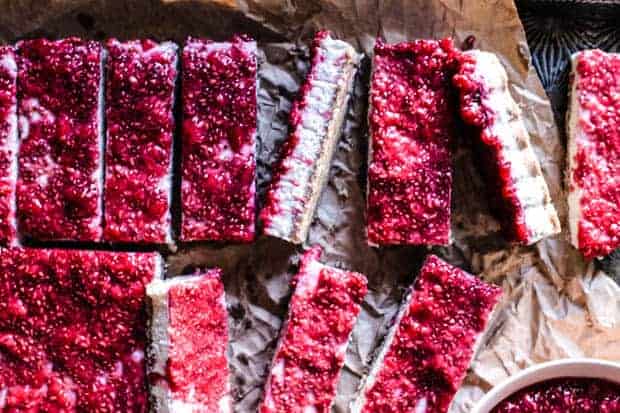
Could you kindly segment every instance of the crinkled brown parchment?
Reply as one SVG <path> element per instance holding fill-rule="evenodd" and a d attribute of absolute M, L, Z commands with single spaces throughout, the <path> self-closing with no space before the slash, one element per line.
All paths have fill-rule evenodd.
<path fill-rule="evenodd" d="M 287 115 L 293 98 L 307 68 L 307 51 L 297 46 L 317 28 L 327 28 L 369 54 L 377 34 L 392 42 L 423 37 L 453 36 L 459 45 L 471 34 L 476 37 L 476 47 L 497 53 L 508 70 L 513 95 L 520 105 L 555 202 L 566 228 L 566 206 L 562 183 L 565 147 L 553 122 L 551 108 L 533 68 L 524 35 L 514 4 L 509 0 L 323 0 L 113 1 L 55 0 L 5 1 L 0 16 L 0 39 L 10 42 L 22 37 L 79 35 L 99 39 L 111 36 L 124 38 L 151 37 L 181 41 L 189 34 L 224 39 L 236 32 L 246 32 L 256 37 L 261 45 L 259 140 L 258 156 L 260 193 L 264 192 L 279 145 L 287 134 Z M 462 142 L 455 158 L 453 214 L 454 244 L 448 248 L 436 248 L 432 251 L 451 262 L 503 286 L 506 293 L 503 308 L 488 333 L 451 411 L 466 413 L 485 390 L 524 367 L 550 359 L 585 356 L 620 360 L 620 288 L 607 276 L 582 260 L 568 244 L 566 232 L 529 248 L 508 246 L 498 234 L 498 224 L 488 214 L 483 185 L 475 169 L 466 142 Z M 332 168 L 329 184 L 322 197 L 308 242 L 324 246 L 326 263 L 366 273 L 371 287 L 350 344 L 334 410 L 344 413 L 373 352 L 387 328 L 405 289 L 413 280 L 427 249 L 413 247 L 367 248 L 364 237 L 364 197 L 367 142 L 366 113 L 369 59 L 360 70 L 345 128 Z M 288 282 L 295 270 L 299 249 L 274 239 L 260 238 L 252 245 L 231 246 L 211 245 L 185 247 L 167 257 L 171 276 L 202 266 L 223 267 L 231 318 L 231 360 L 237 412 L 253 412 L 262 393 L 263 382 L 290 293 Z"/>

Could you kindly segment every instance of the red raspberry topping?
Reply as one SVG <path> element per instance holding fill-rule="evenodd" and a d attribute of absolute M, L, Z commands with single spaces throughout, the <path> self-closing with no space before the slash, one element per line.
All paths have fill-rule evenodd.
<path fill-rule="evenodd" d="M 17 166 L 15 161 L 17 145 L 17 109 L 16 88 L 17 66 L 13 47 L 3 45 L 0 49 L 0 245 L 13 245 L 17 240 L 15 221 L 16 172 Z"/>
<path fill-rule="evenodd" d="M 104 208 L 105 214 L 104 238 L 109 241 L 163 243 L 170 240 L 170 223 L 169 202 L 171 187 L 171 168 L 172 138 L 174 123 L 172 112 L 175 82 L 177 74 L 177 46 L 171 43 L 158 44 L 150 40 L 134 41 L 122 43 L 114 39 L 108 41 L 106 108 L 107 126 L 105 200 Z"/>
<path fill-rule="evenodd" d="M 140 254 L 52 250 L 0 249 L 0 395 L 0 408 L 7 412 L 22 411 L 53 412 L 147 412 L 147 395 L 144 370 L 145 330 L 145 286 L 155 276 L 156 254 Z"/>
<path fill-rule="evenodd" d="M 451 89 L 451 78 L 456 69 L 457 53 L 450 38 L 440 41 L 426 40 L 390 45 L 385 44 L 379 40 L 376 44 L 370 98 L 369 128 L 372 139 L 371 148 L 371 159 L 368 171 L 368 204 L 367 219 L 368 241 L 372 244 L 448 244 L 450 235 L 450 212 L 452 173 L 452 143 L 454 135 L 454 101 Z"/>
<path fill-rule="evenodd" d="M 578 224 L 578 246 L 586 258 L 591 258 L 607 255 L 620 245 L 620 101 L 618 97 L 620 93 L 620 56 L 595 50 L 581 53 L 576 64 L 577 79 L 576 90 L 579 108 L 575 141 L 576 146 L 570 191 L 574 191 L 578 188 L 580 192 L 579 203 L 581 214 Z"/>
<path fill-rule="evenodd" d="M 257 123 L 256 78 L 257 70 L 255 42 L 236 36 L 231 43 L 214 43 L 207 40 L 189 38 L 182 53 L 183 75 L 182 87 L 183 91 L 182 194 L 182 221 L 181 240 L 186 241 L 208 240 L 253 241 L 255 230 L 255 139 Z"/>
<path fill-rule="evenodd" d="M 102 174 L 100 124 L 98 113 L 100 108 L 102 49 L 97 42 L 71 38 L 57 41 L 40 39 L 18 42 L 18 60 L 19 74 L 18 91 L 20 122 L 19 180 L 17 189 L 18 211 L 20 231 L 29 237 L 45 240 L 66 240 L 95 241 L 101 238 L 101 184 Z"/>
<path fill-rule="evenodd" d="M 561 378 L 547 381 L 533 385 L 514 394 L 503 401 L 493 409 L 491 413 L 538 413 L 561 412 L 567 413 L 602 412 L 611 413 L 620 411 L 620 385 L 599 379 L 571 378 Z"/>
<path fill-rule="evenodd" d="M 365 393 L 366 400 L 362 412 L 374 413 L 427 411 L 432 412 L 446 412 L 465 375 L 470 363 L 476 340 L 485 328 L 490 314 L 501 294 L 500 288 L 488 285 L 458 268 L 454 267 L 431 255 L 427 259 L 414 285 L 411 299 L 399 324 L 373 385 Z"/>
<path fill-rule="evenodd" d="M 228 341 L 227 315 L 224 294 L 224 287 L 221 281 L 221 270 L 211 270 L 197 281 L 190 284 L 181 284 L 171 287 L 169 294 L 169 330 L 171 347 L 169 352 L 168 375 L 173 398 L 200 404 L 208 411 L 219 411 L 219 403 L 230 393 L 228 361 L 226 356 Z"/>
<path fill-rule="evenodd" d="M 300 270 L 293 280 L 295 291 L 289 305 L 289 314 L 274 359 L 263 402 L 259 409 L 260 413 L 277 412 L 281 413 L 290 412 L 300 413 L 310 411 L 321 413 L 329 412 L 335 395 L 337 383 L 344 360 L 346 347 L 367 289 L 365 276 L 357 273 L 348 272 L 325 266 L 316 261 L 321 253 L 320 248 L 314 247 L 303 257 Z"/>

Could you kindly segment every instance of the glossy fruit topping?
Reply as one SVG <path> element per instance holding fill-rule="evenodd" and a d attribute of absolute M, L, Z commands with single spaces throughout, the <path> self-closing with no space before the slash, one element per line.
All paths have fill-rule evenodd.
<path fill-rule="evenodd" d="M 344 360 L 347 344 L 367 289 L 365 277 L 361 274 L 340 270 L 323 265 L 317 261 L 321 253 L 320 248 L 316 247 L 307 252 L 302 260 L 300 271 L 294 278 L 293 285 L 295 289 L 289 305 L 289 312 L 272 365 L 263 401 L 259 409 L 259 413 L 303 413 L 308 412 L 325 413 L 329 412 L 335 396 L 338 379 Z"/>
<path fill-rule="evenodd" d="M 373 382 L 365 391 L 365 402 L 362 411 L 367 413 L 408 412 L 446 412 L 464 377 L 470 363 L 476 341 L 485 328 L 490 314 L 500 297 L 500 289 L 485 283 L 461 270 L 446 263 L 434 256 L 429 255 L 414 285 L 411 298 L 396 328 L 395 333 L 380 367 Z"/>
<path fill-rule="evenodd" d="M 369 244 L 448 244 L 450 236 L 451 187 L 452 179 L 452 149 L 454 133 L 454 99 L 451 87 L 451 79 L 456 69 L 456 51 L 450 38 L 440 41 L 426 40 L 388 45 L 379 40 L 376 44 L 370 96 L 369 128 L 371 137 L 370 160 L 368 172 L 367 227 Z"/>
<path fill-rule="evenodd" d="M 183 110 L 182 175 L 182 225 L 181 240 L 186 241 L 212 240 L 217 241 L 253 241 L 255 230 L 255 147 L 257 119 L 256 79 L 257 73 L 256 42 L 237 36 L 230 43 L 218 43 L 192 38 L 188 39 L 182 54 L 183 78 L 182 82 Z"/>
<path fill-rule="evenodd" d="M 177 69 L 177 46 L 171 43 L 156 43 L 150 40 L 132 41 L 123 43 L 114 39 L 107 41 L 106 113 L 107 131 L 105 193 L 104 205 L 105 217 L 104 239 L 111 241 L 130 242 L 163 243 L 170 240 L 170 213 L 172 146 L 174 123 L 172 110 Z"/>
<path fill-rule="evenodd" d="M 145 285 L 154 278 L 157 254 L 143 254 L 50 250 L 0 249 L 0 410 L 11 412 L 147 412 L 147 402 L 144 355 L 145 347 Z"/>
<path fill-rule="evenodd" d="M 100 43 L 74 38 L 53 41 L 44 39 L 26 40 L 18 43 L 18 84 L 20 143 L 19 160 L 19 176 L 17 192 L 19 225 L 20 231 L 30 238 L 45 240 L 66 240 L 95 241 L 101 238 L 102 154 L 103 139 L 101 131 L 100 109 L 101 111 L 102 49 Z"/>

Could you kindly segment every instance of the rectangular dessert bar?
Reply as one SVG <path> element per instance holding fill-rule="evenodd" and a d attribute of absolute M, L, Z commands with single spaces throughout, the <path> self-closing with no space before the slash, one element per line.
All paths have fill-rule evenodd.
<path fill-rule="evenodd" d="M 106 152 L 106 167 L 104 201 L 105 224 L 103 236 L 106 241 L 164 244 L 172 244 L 170 209 L 172 185 L 172 154 L 174 123 L 173 110 L 175 83 L 177 76 L 177 46 L 171 42 L 158 43 L 148 40 L 121 42 L 112 38 L 106 43 L 108 54 L 106 65 L 106 119 L 107 129 Z"/>
<path fill-rule="evenodd" d="M 424 245 L 446 245 L 450 243 L 450 225 L 452 170 L 452 150 L 455 131 L 454 123 L 455 107 L 451 84 L 451 79 L 457 68 L 457 52 L 450 39 L 438 40 L 425 40 L 389 45 L 378 40 L 375 49 L 369 101 L 369 157 L 367 203 L 367 235 L 369 245 L 411 244 Z"/>
<path fill-rule="evenodd" d="M 201 275 L 177 277 L 165 280 L 157 280 L 147 286 L 151 312 L 150 331 L 150 344 L 148 350 L 148 369 L 151 380 L 151 404 L 153 412 L 214 412 L 225 413 L 232 412 L 232 398 L 230 392 L 229 371 L 227 357 L 228 334 L 226 306 L 224 288 L 221 279 L 221 270 L 213 269 Z"/>
<path fill-rule="evenodd" d="M 311 52 L 311 67 L 290 115 L 290 124 L 291 132 L 283 146 L 279 163 L 274 170 L 274 174 L 261 215 L 264 233 L 297 244 L 303 243 L 306 239 L 322 190 L 328 179 L 330 164 L 342 130 L 348 102 L 360 56 L 353 47 L 344 41 L 333 39 L 330 33 L 322 31 L 315 36 Z"/>
<path fill-rule="evenodd" d="M 483 173 L 488 181 L 491 208 L 498 218 L 507 237 L 516 242 L 527 245 L 560 232 L 560 224 L 538 161 L 530 144 L 530 139 L 523 120 L 520 109 L 509 92 L 507 75 L 502 65 L 494 54 L 475 50 L 462 53 L 458 73 L 454 78 L 454 83 L 460 93 L 460 111 L 462 119 L 474 131 Z"/>
<path fill-rule="evenodd" d="M 62 240 L 95 241 L 100 240 L 102 232 L 103 136 L 102 130 L 103 104 L 102 72 L 104 59 L 104 51 L 99 43 L 75 38 L 54 41 L 44 39 L 26 40 L 18 43 L 18 86 L 20 147 L 17 192 L 18 222 L 20 233 L 29 238 L 44 240 Z"/>
<path fill-rule="evenodd" d="M 0 409 L 4 411 L 69 412 L 146 412 L 148 407 L 145 372 L 146 322 L 146 285 L 161 274 L 161 259 L 157 253 L 128 253 L 32 249 L 0 249 L 0 355 Z"/>
<path fill-rule="evenodd" d="M 501 289 L 487 284 L 465 272 L 444 262 L 432 254 L 427 258 L 413 287 L 395 318 L 394 323 L 371 365 L 369 373 L 363 382 L 358 397 L 352 405 L 352 413 L 389 412 L 447 412 L 452 400 L 461 384 L 473 356 L 476 343 L 485 329 L 491 313 L 500 297 Z"/>
<path fill-rule="evenodd" d="M 256 90 L 257 74 L 256 45 L 255 41 L 236 36 L 231 42 L 219 43 L 193 38 L 188 39 L 182 54 L 182 85 L 183 107 L 182 156 L 182 225 L 180 237 L 182 241 L 199 241 L 204 240 L 249 242 L 255 238 L 255 154 L 257 119 L 257 99 Z"/>
<path fill-rule="evenodd" d="M 0 53 L 0 245 L 7 246 L 15 246 L 18 242 L 16 223 L 16 191 L 17 169 L 18 137 L 17 120 L 17 93 L 16 89 L 17 67 L 15 52 L 14 48 L 10 46 L 0 46 Z"/>
<path fill-rule="evenodd" d="M 290 302 L 288 316 L 283 326 L 269 373 L 262 402 L 259 408 L 259 413 L 303 413 L 307 412 L 324 413 L 329 412 L 335 396 L 338 379 L 344 362 L 347 345 L 367 289 L 367 281 L 363 275 L 333 268 L 322 264 L 318 261 L 321 251 L 319 247 L 314 247 L 307 252 L 302 259 L 299 272 L 293 280 L 294 292 Z"/>
<path fill-rule="evenodd" d="M 567 115 L 568 155 L 567 167 L 568 189 L 569 224 L 571 243 L 589 259 L 609 254 L 620 245 L 620 151 L 620 102 L 618 98 L 620 91 L 620 55 L 603 52 L 599 50 L 588 50 L 574 54 L 572 61 L 572 77 L 570 99 L 570 107 Z"/>

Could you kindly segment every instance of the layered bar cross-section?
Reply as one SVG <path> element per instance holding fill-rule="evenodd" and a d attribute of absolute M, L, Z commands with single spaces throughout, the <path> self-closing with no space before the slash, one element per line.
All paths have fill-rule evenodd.
<path fill-rule="evenodd" d="M 370 245 L 408 244 L 427 245 L 447 245 L 450 241 L 450 226 L 452 167 L 452 150 L 455 131 L 454 125 L 455 105 L 451 84 L 451 79 L 457 68 L 457 52 L 450 39 L 440 40 L 424 40 L 390 45 L 378 40 L 375 47 L 369 104 L 369 157 L 367 203 L 367 236 Z"/>
<path fill-rule="evenodd" d="M 352 405 L 352 413 L 391 412 L 423 412 L 446 413 L 469 367 L 476 343 L 486 327 L 491 313 L 499 299 L 501 292 L 499 288 L 489 285 L 432 255 L 427 258 L 413 287 L 395 318 L 393 325 L 376 355 L 369 372 L 362 384 L 359 396 Z"/>
<path fill-rule="evenodd" d="M 18 241 L 16 219 L 16 191 L 17 169 L 18 135 L 17 120 L 17 93 L 16 89 L 17 69 L 15 50 L 10 46 L 0 46 L 0 53 L 0 245 L 7 246 L 15 246 Z"/>
<path fill-rule="evenodd" d="M 182 241 L 226 241 L 249 242 L 255 238 L 255 153 L 257 118 L 257 101 L 256 88 L 257 76 L 256 43 L 243 37 L 235 37 L 231 42 L 217 43 L 206 40 L 189 38 L 182 53 L 183 138 L 182 143 L 182 225 L 180 237 Z"/>
<path fill-rule="evenodd" d="M 620 99 L 620 55 L 603 52 L 599 50 L 589 50 L 575 53 L 573 60 L 571 94 L 567 123 L 568 131 L 568 191 L 569 224 L 571 243 L 589 259 L 604 256 L 610 253 L 620 245 Z"/>
<path fill-rule="evenodd" d="M 482 173 L 487 179 L 491 208 L 499 220 L 505 233 L 510 240 L 527 245 L 560 232 L 560 224 L 538 161 L 530 143 L 530 139 L 519 107 L 510 94 L 506 71 L 498 59 L 494 54 L 476 50 L 463 52 L 458 73 L 454 78 L 454 83 L 460 93 L 460 111 L 463 121 L 470 126 L 475 137 L 475 145 L 481 164 Z"/>
<path fill-rule="evenodd" d="M 149 357 L 148 369 L 151 382 L 151 404 L 154 412 L 196 412 L 227 413 L 232 411 L 227 353 L 228 338 L 227 315 L 224 288 L 221 279 L 221 270 L 213 269 L 201 275 L 176 277 L 165 280 L 156 280 L 147 287 L 151 311 Z"/>
<path fill-rule="evenodd" d="M 300 245 L 306 240 L 313 217 L 323 189 L 327 181 L 332 158 L 338 143 L 347 109 L 347 105 L 360 56 L 351 45 L 343 41 L 335 39 L 327 32 L 323 31 L 316 35 L 312 46 L 311 67 L 290 115 L 290 124 L 291 132 L 283 146 L 279 163 L 274 169 L 274 174 L 261 215 L 264 233 Z"/>
<path fill-rule="evenodd" d="M 104 210 L 105 215 L 104 240 L 116 242 L 153 243 L 157 244 L 172 243 L 170 209 L 172 186 L 172 153 L 174 124 L 173 109 L 175 82 L 177 75 L 177 46 L 171 42 L 158 43 L 148 40 L 122 42 L 112 39 L 107 42 L 108 57 L 106 64 L 106 122 L 107 126 Z"/>
<path fill-rule="evenodd" d="M 360 310 L 360 306 L 367 291 L 367 281 L 363 275 L 333 268 L 318 262 L 321 252 L 319 247 L 313 247 L 303 256 L 299 272 L 294 279 L 294 292 L 289 305 L 289 313 L 282 329 L 267 381 L 263 398 L 259 408 L 259 413 L 304 413 L 308 412 L 323 413 L 329 412 L 335 396 L 337 383 L 344 360 L 348 341 Z"/>
<path fill-rule="evenodd" d="M 102 72 L 104 53 L 100 43 L 74 38 L 55 41 L 43 39 L 27 40 L 18 43 L 18 89 L 20 149 L 19 154 L 17 194 L 18 222 L 20 233 L 29 239 L 48 240 L 98 241 L 102 235 L 103 136 L 102 128 L 103 104 Z"/>
<path fill-rule="evenodd" d="M 145 371 L 146 321 L 146 285 L 161 274 L 161 260 L 158 254 L 28 249 L 1 249 L 0 254 L 0 410 L 10 412 L 129 412 L 144 413 L 148 407 Z"/>

